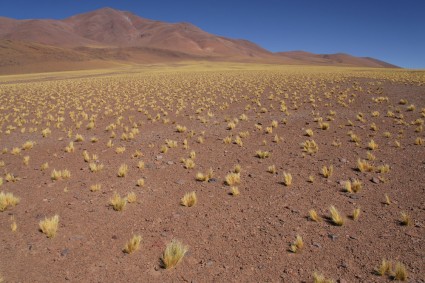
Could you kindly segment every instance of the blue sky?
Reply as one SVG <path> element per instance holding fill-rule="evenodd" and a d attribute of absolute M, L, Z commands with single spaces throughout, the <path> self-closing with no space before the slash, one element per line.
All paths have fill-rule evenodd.
<path fill-rule="evenodd" d="M 279 51 L 302 50 L 317 53 L 330 53 L 343 52 L 358 56 L 369 56 L 404 67 L 425 69 L 425 0 L 360 0 L 356 1 L 334 0 L 301 0 L 297 1 L 275 0 L 208 0 L 204 1 L 182 0 L 164 1 L 126 0 L 0 0 L 0 16 L 22 19 L 35 18 L 47 18 L 62 19 L 70 16 L 104 7 L 109 7 L 133 12 L 141 17 L 170 22 L 189 22 L 211 33 L 234 38 L 241 38 L 250 40 L 273 52 Z"/>

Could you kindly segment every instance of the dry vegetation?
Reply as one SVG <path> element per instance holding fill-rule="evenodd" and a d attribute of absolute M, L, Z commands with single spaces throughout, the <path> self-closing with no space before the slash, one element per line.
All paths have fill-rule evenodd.
<path fill-rule="evenodd" d="M 347 282 L 374 282 L 382 279 L 378 274 L 397 280 L 423 281 L 424 233 L 423 195 L 425 151 L 423 126 L 425 118 L 425 74 L 419 71 L 276 66 L 210 63 L 164 67 L 158 66 L 120 71 L 116 70 L 0 77 L 0 233 L 2 237 L 0 270 L 5 282 L 19 282 L 31 278 L 35 281 L 89 281 L 166 282 L 171 281 L 238 282 L 332 282 L 328 277 Z M 393 258 L 400 261 L 392 266 L 386 261 L 376 268 L 382 258 Z M 174 271 L 158 269 L 160 259 L 165 269 L 175 267 Z M 177 236 L 192 249 L 177 241 L 170 241 Z M 16 271 L 29 267 L 25 274 Z M 39 270 L 49 270 L 49 277 L 43 273 Z M 142 252 L 133 253 L 143 244 Z"/>

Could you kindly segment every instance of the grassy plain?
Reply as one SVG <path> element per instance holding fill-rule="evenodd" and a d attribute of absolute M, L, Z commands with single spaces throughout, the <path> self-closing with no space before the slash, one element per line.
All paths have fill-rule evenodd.
<path fill-rule="evenodd" d="M 392 278 L 418 282 L 425 280 L 423 261 L 425 255 L 424 232 L 425 135 L 423 130 L 425 117 L 425 72 L 396 69 L 346 68 L 198 62 L 186 62 L 172 65 L 124 66 L 119 68 L 22 75 L 0 76 L 0 192 L 13 194 L 20 201 L 12 204 L 5 198 L 0 215 L 0 273 L 5 281 L 60 282 L 67 280 L 78 282 L 169 282 L 174 281 L 231 282 L 311 282 L 317 278 L 331 278 L 348 282 L 387 282 Z M 40 231 L 39 222 L 53 215 L 60 217 L 54 237 L 47 237 Z M 177 241 L 185 248 L 175 259 L 166 246 Z M 182 205 L 182 196 L 195 192 L 195 205 Z M 379 272 L 383 258 L 398 268 Z M 168 270 L 162 263 L 170 257 L 174 267 Z M 133 244 L 128 241 L 138 235 Z"/>

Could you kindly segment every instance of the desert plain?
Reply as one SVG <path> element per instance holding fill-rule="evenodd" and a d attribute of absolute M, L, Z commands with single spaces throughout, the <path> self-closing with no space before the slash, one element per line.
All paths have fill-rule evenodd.
<path fill-rule="evenodd" d="M 105 69 L 0 76 L 0 232 L 0 282 L 333 282 L 388 282 L 392 281 L 425 282 L 425 213 L 425 135 L 423 130 L 425 117 L 425 72 L 400 69 L 209 62 L 180 62 L 137 66 L 117 66 Z M 184 256 L 173 266 L 166 268 L 164 252 L 168 244 L 178 241 L 182 244 Z M 58 221 L 52 235 L 43 231 L 41 223 L 56 216 Z M 134 251 L 125 248 L 134 235 Z M 187 193 L 191 202 L 181 200 Z"/>

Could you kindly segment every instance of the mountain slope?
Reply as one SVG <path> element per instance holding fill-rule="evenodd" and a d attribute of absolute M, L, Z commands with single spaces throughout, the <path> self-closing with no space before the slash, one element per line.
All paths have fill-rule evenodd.
<path fill-rule="evenodd" d="M 295 60 L 302 64 L 332 65 L 349 66 L 376 67 L 374 68 L 399 68 L 396 66 L 373 58 L 367 57 L 357 57 L 347 54 L 342 53 L 330 54 L 316 54 L 308 52 L 302 51 L 290 51 L 286 52 L 279 52 L 275 54 L 283 58 L 291 60 Z"/>
<path fill-rule="evenodd" d="M 178 23 L 174 24 L 144 19 L 128 12 L 119 11 L 109 8 L 106 8 L 78 15 L 62 20 L 14 20 L 0 17 L 0 39 L 4 39 L 33 42 L 64 47 L 147 47 L 172 50 L 192 54 L 210 56 L 241 56 L 264 57 L 271 56 L 270 52 L 252 43 L 240 40 L 235 40 L 210 34 L 189 23 Z"/>
<path fill-rule="evenodd" d="M 96 61 L 133 63 L 148 63 L 184 60 L 211 60 L 289 64 L 377 67 L 397 67 L 372 58 L 355 57 L 347 54 L 325 54 L 321 55 L 300 51 L 272 53 L 265 49 L 247 40 L 232 39 L 208 33 L 189 23 L 169 23 L 142 18 L 132 13 L 106 8 L 73 16 L 63 20 L 40 19 L 18 20 L 0 17 L 0 66 L 7 66 L 31 64 L 41 65 L 45 62 L 50 62 L 57 65 L 61 62 L 70 63 Z"/>

